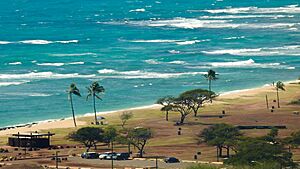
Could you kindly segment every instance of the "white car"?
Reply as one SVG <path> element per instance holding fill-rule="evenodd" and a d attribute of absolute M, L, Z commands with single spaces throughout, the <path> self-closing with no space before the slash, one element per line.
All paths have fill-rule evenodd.
<path fill-rule="evenodd" d="M 111 160 L 113 157 L 113 160 L 117 160 L 117 154 L 116 153 L 106 152 L 105 153 L 101 153 L 99 156 L 99 159 L 102 160 Z"/>

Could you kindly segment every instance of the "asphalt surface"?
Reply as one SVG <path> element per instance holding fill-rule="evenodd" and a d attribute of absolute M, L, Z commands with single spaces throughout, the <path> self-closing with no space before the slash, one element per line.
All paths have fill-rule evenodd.
<path fill-rule="evenodd" d="M 135 160 L 122 160 L 120 161 L 114 160 L 114 166 L 116 167 L 120 167 L 124 168 L 125 167 L 144 168 L 153 168 L 151 167 L 155 168 L 156 166 L 156 161 L 155 159 L 141 160 L 133 159 Z M 87 165 L 92 165 L 101 168 L 101 166 L 111 166 L 111 160 L 90 159 L 83 159 L 79 157 L 70 157 L 72 158 L 68 158 L 68 162 L 75 163 L 82 165 L 86 164 Z M 173 163 L 165 163 L 165 162 L 161 160 L 157 160 L 158 168 L 177 169 L 175 168 L 182 169 L 186 168 L 189 166 L 193 165 L 194 163 L 187 162 Z"/>

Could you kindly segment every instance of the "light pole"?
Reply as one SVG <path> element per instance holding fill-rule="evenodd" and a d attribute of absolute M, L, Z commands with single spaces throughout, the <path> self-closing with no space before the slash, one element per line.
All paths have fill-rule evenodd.
<path fill-rule="evenodd" d="M 56 168 L 57 169 L 58 169 L 58 152 L 60 151 L 56 151 L 55 154 Z"/>
<path fill-rule="evenodd" d="M 111 157 L 111 168 L 113 169 L 114 167 L 114 162 L 113 157 L 114 159 L 114 155 L 113 150 L 114 152 L 113 148 L 114 144 L 113 146 L 113 141 L 111 141 L 111 154 L 112 152 Z"/>

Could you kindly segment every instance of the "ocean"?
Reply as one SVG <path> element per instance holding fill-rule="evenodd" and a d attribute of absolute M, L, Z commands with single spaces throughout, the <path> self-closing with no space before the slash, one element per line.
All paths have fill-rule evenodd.
<path fill-rule="evenodd" d="M 248 0 L 239 1 L 229 0 L 208 0 L 204 1 L 186 0 L 51 0 L 44 1 L 27 0 L 1 0 L 0 6 L 0 127 L 52 119 L 66 118 L 71 116 L 70 107 L 66 91 L 71 83 L 75 82 L 84 97 L 74 97 L 76 115 L 82 115 L 93 112 L 91 101 L 86 101 L 87 87 L 94 81 L 98 81 L 105 87 L 106 91 L 102 101 L 97 100 L 97 108 L 99 112 L 149 105 L 153 104 L 160 97 L 168 95 L 175 96 L 186 90 L 198 88 L 207 89 L 207 82 L 202 75 L 210 69 L 215 70 L 219 75 L 219 79 L 213 82 L 212 88 L 215 92 L 220 93 L 262 86 L 279 80 L 284 81 L 297 79 L 300 75 L 300 11 L 299 0 L 262 0 L 258 1 Z"/>

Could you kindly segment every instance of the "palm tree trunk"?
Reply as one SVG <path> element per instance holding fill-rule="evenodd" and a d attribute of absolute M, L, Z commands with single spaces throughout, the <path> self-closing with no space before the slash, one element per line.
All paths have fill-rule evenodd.
<path fill-rule="evenodd" d="M 168 115 L 169 111 L 166 111 L 166 121 L 168 121 Z"/>
<path fill-rule="evenodd" d="M 279 97 L 279 91 L 277 87 L 277 100 L 278 108 L 280 108 Z"/>
<path fill-rule="evenodd" d="M 74 109 L 72 97 L 72 94 L 70 93 L 69 92 L 69 96 L 71 108 L 73 117 L 74 125 L 76 127 L 77 127 L 76 122 Z"/>
<path fill-rule="evenodd" d="M 211 92 L 211 79 L 209 79 L 209 92 Z M 210 95 L 210 101 L 212 104 L 212 99 Z"/>
<path fill-rule="evenodd" d="M 94 111 L 95 121 L 96 126 L 97 124 L 97 114 L 95 102 L 95 94 L 93 94 L 93 101 Z"/>

